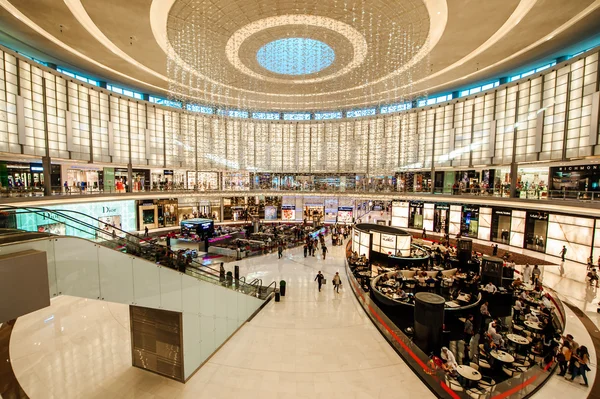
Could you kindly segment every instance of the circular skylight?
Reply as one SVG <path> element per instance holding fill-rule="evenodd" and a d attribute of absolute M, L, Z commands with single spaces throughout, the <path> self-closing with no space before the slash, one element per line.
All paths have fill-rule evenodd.
<path fill-rule="evenodd" d="M 272 72 L 283 75 L 304 75 L 313 74 L 321 71 L 330 66 L 333 62 L 335 58 L 335 54 L 333 50 L 329 45 L 317 40 L 306 38 L 286 38 L 273 41 L 260 48 L 257 53 L 257 62 L 264 68 Z"/>

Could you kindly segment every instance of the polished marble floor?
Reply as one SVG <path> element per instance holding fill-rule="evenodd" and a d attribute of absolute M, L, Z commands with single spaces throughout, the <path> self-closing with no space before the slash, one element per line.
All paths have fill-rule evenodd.
<path fill-rule="evenodd" d="M 329 282 L 337 270 L 343 274 L 343 248 L 329 246 L 330 252 L 325 261 L 320 256 L 304 258 L 301 249 L 287 250 L 280 261 L 275 254 L 236 262 L 248 279 L 261 278 L 265 281 L 286 279 L 288 294 L 278 303 L 272 302 L 223 346 L 185 385 L 136 368 L 131 367 L 129 320 L 128 306 L 63 296 L 52 300 L 52 306 L 21 318 L 16 322 L 10 349 L 15 373 L 25 391 L 32 398 L 221 398 L 259 396 L 265 398 L 399 398 L 414 396 L 425 399 L 433 396 L 382 337 L 369 320 L 351 292 L 346 287 L 337 295 L 329 284 L 319 293 L 313 280 L 318 270 L 322 270 Z M 597 291 L 584 283 L 586 269 L 584 265 L 567 262 L 558 266 L 542 267 L 544 282 L 558 291 L 563 299 L 581 308 L 598 324 L 599 320 L 595 304 L 599 300 Z M 535 397 L 578 399 L 587 397 L 589 390 L 555 376 Z M 568 329 L 581 344 L 591 344 L 591 339 L 574 313 L 567 309 Z M 593 370 L 589 375 L 591 385 L 595 374 L 595 364 L 591 364 Z"/>
<path fill-rule="evenodd" d="M 266 399 L 275 398 L 406 398 L 410 397 L 429 398 L 434 397 L 393 350 L 368 319 L 352 293 L 345 286 L 338 294 L 333 292 L 330 282 L 336 271 L 343 273 L 343 248 L 329 246 L 330 252 L 325 261 L 320 256 L 304 258 L 301 249 L 287 250 L 280 261 L 275 254 L 240 261 L 241 274 L 251 279 L 257 277 L 267 281 L 284 279 L 287 283 L 287 295 L 278 303 L 272 301 L 223 346 L 185 385 L 136 368 L 131 367 L 128 306 L 63 296 L 54 299 L 50 307 L 17 319 L 10 350 L 15 373 L 25 391 L 32 398 L 237 398 L 254 396 Z M 318 270 L 323 271 L 329 283 L 319 293 L 314 278 Z"/>

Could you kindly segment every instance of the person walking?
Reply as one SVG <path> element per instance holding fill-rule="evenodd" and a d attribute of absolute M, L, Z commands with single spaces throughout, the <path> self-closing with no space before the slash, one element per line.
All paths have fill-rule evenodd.
<path fill-rule="evenodd" d="M 532 283 L 535 285 L 533 286 L 537 286 L 541 273 L 541 271 L 538 266 L 539 265 L 534 265 L 534 267 L 531 273 L 532 273 Z"/>
<path fill-rule="evenodd" d="M 492 256 L 497 256 L 498 250 L 498 245 L 496 244 L 492 244 Z"/>
<path fill-rule="evenodd" d="M 326 258 L 326 254 L 328 251 L 327 247 L 324 245 L 322 246 L 322 250 L 323 260 L 327 259 Z"/>
<path fill-rule="evenodd" d="M 308 249 L 308 245 L 306 244 L 304 244 L 303 253 L 304 251 L 304 255 L 305 259 L 307 257 Z"/>
<path fill-rule="evenodd" d="M 283 244 L 279 244 L 278 247 L 278 259 L 281 259 L 283 256 Z"/>
<path fill-rule="evenodd" d="M 341 285 L 341 279 L 339 275 L 339 272 L 336 272 L 336 273 L 332 280 L 333 288 L 336 293 L 339 293 L 339 288 Z"/>
<path fill-rule="evenodd" d="M 565 257 L 567 252 L 567 249 L 565 245 L 563 245 L 563 247 L 561 251 L 560 250 L 561 261 L 563 262 L 565 261 Z"/>
<path fill-rule="evenodd" d="M 318 283 L 318 288 L 319 292 L 321 292 L 321 288 L 323 283 L 324 283 L 325 279 L 321 271 L 318 271 L 317 276 L 316 274 L 315 281 L 319 282 Z"/>
<path fill-rule="evenodd" d="M 147 226 L 145 226 L 144 233 L 144 237 L 148 237 L 149 235 L 149 231 Z"/>
<path fill-rule="evenodd" d="M 474 327 L 473 323 L 474 317 L 471 313 L 467 318 L 464 324 L 464 338 L 465 346 L 468 346 L 474 334 Z"/>
<path fill-rule="evenodd" d="M 523 269 L 523 282 L 528 284 L 532 282 L 531 278 L 532 272 L 531 268 L 529 264 L 526 264 Z"/>
<path fill-rule="evenodd" d="M 581 346 L 578 351 L 576 355 L 572 355 L 572 359 L 575 359 L 574 369 L 571 377 L 568 381 L 573 381 L 578 375 L 582 376 L 584 382 L 579 384 L 588 387 L 588 382 L 586 372 L 590 370 L 588 365 L 589 361 L 589 354 L 588 350 L 586 346 Z"/>
<path fill-rule="evenodd" d="M 557 361 L 560 368 L 560 372 L 557 376 L 565 376 L 567 369 L 568 364 L 571 358 L 571 347 L 569 341 L 565 338 L 563 340 L 563 344 L 557 357 Z"/>

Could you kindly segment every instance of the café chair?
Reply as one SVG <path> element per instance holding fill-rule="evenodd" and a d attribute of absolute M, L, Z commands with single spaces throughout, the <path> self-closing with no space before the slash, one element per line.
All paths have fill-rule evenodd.
<path fill-rule="evenodd" d="M 476 370 L 479 370 L 479 365 L 473 362 L 471 362 L 470 361 L 469 366 L 472 368 Z"/>
<path fill-rule="evenodd" d="M 460 392 L 464 391 L 463 387 L 462 386 L 456 378 L 448 374 L 446 374 L 446 385 L 452 389 L 453 391 Z"/>
<path fill-rule="evenodd" d="M 522 371 L 519 369 L 510 365 L 504 365 L 502 368 L 503 372 L 507 375 L 512 378 L 516 378 L 520 377 Z"/>
<path fill-rule="evenodd" d="M 486 393 L 490 394 L 495 391 L 496 387 L 496 383 L 493 379 L 489 377 L 483 376 L 481 380 L 479 381 L 478 386 L 482 389 L 486 391 Z"/>
<path fill-rule="evenodd" d="M 492 368 L 489 362 L 486 358 L 479 357 L 478 360 L 479 371 L 483 374 L 485 374 L 491 371 Z"/>
<path fill-rule="evenodd" d="M 528 360 L 524 360 L 522 361 L 516 361 L 511 365 L 515 368 L 522 372 L 526 372 L 531 365 L 531 364 Z"/>
<path fill-rule="evenodd" d="M 470 388 L 467 391 L 468 396 L 474 399 L 479 399 L 486 398 L 488 394 L 488 392 L 478 386 Z"/>

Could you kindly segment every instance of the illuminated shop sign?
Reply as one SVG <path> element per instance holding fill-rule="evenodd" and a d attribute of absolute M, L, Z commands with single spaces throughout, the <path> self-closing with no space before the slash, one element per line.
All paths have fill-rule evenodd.
<path fill-rule="evenodd" d="M 295 205 L 282 205 L 282 210 L 295 210 Z"/>
<path fill-rule="evenodd" d="M 353 211 L 353 207 L 349 207 L 343 206 L 342 207 L 338 207 L 338 211 Z"/>
<path fill-rule="evenodd" d="M 507 210 L 494 210 L 494 213 L 500 215 L 511 216 L 512 214 L 512 212 Z"/>
<path fill-rule="evenodd" d="M 575 166 L 569 166 L 557 167 L 556 170 L 561 172 L 580 171 L 585 171 L 600 170 L 598 165 L 577 165 Z"/>
<path fill-rule="evenodd" d="M 538 220 L 548 220 L 548 213 L 546 212 L 528 212 L 527 215 L 528 218 Z"/>
<path fill-rule="evenodd" d="M 449 205 L 445 204 L 436 204 L 435 207 L 435 209 L 442 210 L 448 210 L 450 209 Z"/>

